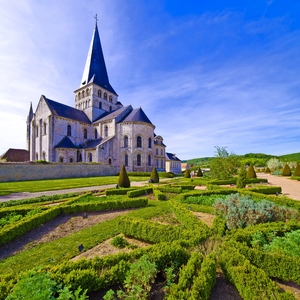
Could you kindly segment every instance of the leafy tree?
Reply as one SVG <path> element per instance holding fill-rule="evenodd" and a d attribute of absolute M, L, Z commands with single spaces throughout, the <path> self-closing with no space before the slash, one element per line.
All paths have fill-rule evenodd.
<path fill-rule="evenodd" d="M 273 171 L 282 167 L 282 165 L 281 161 L 277 158 L 270 158 L 272 159 L 268 160 L 267 165 L 269 168 L 270 169 Z"/>
<path fill-rule="evenodd" d="M 210 173 L 211 177 L 218 179 L 228 179 L 237 174 L 238 170 L 240 166 L 240 161 L 238 156 L 234 153 L 233 152 L 229 153 L 226 149 L 226 147 L 222 147 L 216 146 L 216 153 L 215 158 L 211 161 L 210 168 Z"/>
<path fill-rule="evenodd" d="M 159 177 L 156 167 L 154 167 L 151 173 L 151 174 L 150 178 L 153 183 L 158 183 L 159 181 Z"/>
<path fill-rule="evenodd" d="M 293 174 L 293 176 L 300 176 L 300 164 L 297 164 L 297 165 Z"/>
<path fill-rule="evenodd" d="M 203 177 L 203 173 L 200 167 L 199 166 L 197 173 L 197 177 Z"/>
<path fill-rule="evenodd" d="M 240 171 L 239 169 L 238 176 L 236 186 L 238 188 L 245 188 L 246 186 L 246 182 L 247 172 L 245 167 L 243 166 L 241 166 Z"/>
<path fill-rule="evenodd" d="M 247 171 L 247 178 L 256 178 L 257 176 L 252 164 L 251 163 Z"/>
<path fill-rule="evenodd" d="M 123 164 L 121 171 L 119 175 L 118 184 L 118 186 L 125 188 L 131 187 L 130 186 L 130 181 L 124 165 Z"/>
<path fill-rule="evenodd" d="M 186 169 L 184 174 L 184 178 L 190 178 L 191 176 L 190 171 L 187 169 Z"/>
<path fill-rule="evenodd" d="M 291 176 L 291 170 L 288 164 L 285 164 L 285 165 L 282 172 L 282 176 Z"/>

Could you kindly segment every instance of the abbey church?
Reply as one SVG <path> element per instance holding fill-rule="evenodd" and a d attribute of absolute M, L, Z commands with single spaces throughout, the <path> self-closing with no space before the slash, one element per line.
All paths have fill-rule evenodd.
<path fill-rule="evenodd" d="M 30 160 L 44 160 L 50 162 L 68 163 L 83 162 L 98 162 L 121 168 L 123 164 L 128 171 L 150 171 L 155 167 L 160 171 L 165 171 L 166 163 L 166 147 L 161 136 L 154 133 L 155 127 L 141 108 L 134 108 L 130 105 L 124 107 L 118 99 L 118 95 L 110 83 L 108 76 L 96 21 L 96 23 L 80 85 L 75 91 L 75 97 L 74 108 L 50 99 L 42 95 L 34 113 L 31 104 L 27 121 L 27 146 L 30 153 Z"/>

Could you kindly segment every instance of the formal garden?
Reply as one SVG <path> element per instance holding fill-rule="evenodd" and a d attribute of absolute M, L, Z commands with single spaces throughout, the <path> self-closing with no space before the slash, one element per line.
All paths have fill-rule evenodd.
<path fill-rule="evenodd" d="M 1 248 L 0 275 L 0 299 L 213 299 L 299 299 L 300 284 L 300 202 L 288 198 L 280 194 L 281 187 L 269 186 L 266 179 L 255 178 L 249 169 L 239 168 L 238 175 L 227 179 L 214 179 L 203 176 L 201 169 L 193 179 L 188 171 L 182 176 L 176 177 L 172 174 L 158 174 L 154 168 L 152 174 L 127 174 L 123 169 L 115 179 L 116 184 L 113 188 L 41 197 L 0 203 L 0 244 Z M 144 186 L 134 187 L 129 183 L 137 175 L 148 179 Z M 161 177 L 171 177 L 166 180 Z"/>

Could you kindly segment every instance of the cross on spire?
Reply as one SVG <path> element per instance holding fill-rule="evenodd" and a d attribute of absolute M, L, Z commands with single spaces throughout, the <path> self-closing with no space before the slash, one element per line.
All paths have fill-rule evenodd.
<path fill-rule="evenodd" d="M 96 26 L 97 24 L 98 18 L 97 17 L 97 13 L 94 18 L 95 18 L 96 22 Z"/>

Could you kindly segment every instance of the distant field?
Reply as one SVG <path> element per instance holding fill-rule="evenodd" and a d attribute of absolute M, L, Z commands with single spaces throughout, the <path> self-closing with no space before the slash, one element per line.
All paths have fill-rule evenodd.
<path fill-rule="evenodd" d="M 80 178 L 58 179 L 30 181 L 10 182 L 6 182 L 0 183 L 0 196 L 8 195 L 12 193 L 25 192 L 37 192 L 53 190 L 58 190 L 76 188 L 95 186 L 113 184 L 117 184 L 118 180 L 118 176 L 106 176 L 104 177 L 96 177 Z M 129 176 L 130 181 L 141 181 L 148 180 L 150 177 L 133 177 Z"/>

